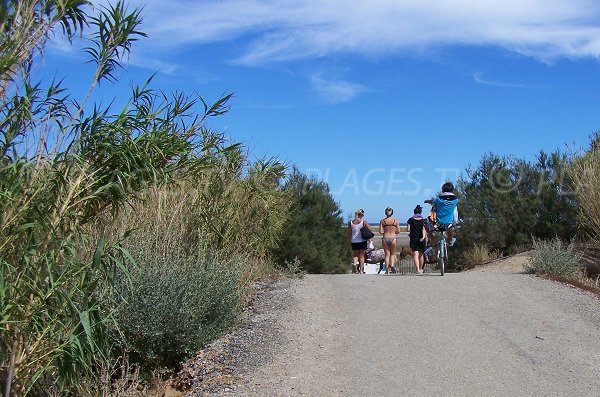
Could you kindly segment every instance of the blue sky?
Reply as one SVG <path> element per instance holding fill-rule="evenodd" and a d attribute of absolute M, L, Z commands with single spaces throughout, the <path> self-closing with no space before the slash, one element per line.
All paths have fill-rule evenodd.
<path fill-rule="evenodd" d="M 211 121 L 212 127 L 245 144 L 253 158 L 274 156 L 328 182 L 345 215 L 364 207 L 368 220 L 379 220 L 388 205 L 402 221 L 411 216 L 413 207 L 436 192 L 446 179 L 454 181 L 469 165 L 474 165 L 488 152 L 534 160 L 537 152 L 587 146 L 590 134 L 600 128 L 600 2 L 588 0 L 453 0 L 421 2 L 416 0 L 322 1 L 290 0 L 188 0 L 150 1 L 132 0 L 126 4 L 144 7 L 142 29 L 150 35 L 135 46 L 121 85 L 103 84 L 100 94 L 106 103 L 114 97 L 118 103 L 129 81 L 141 82 L 158 70 L 152 86 L 169 91 L 199 92 L 209 102 L 230 91 L 235 94 L 229 114 Z M 47 54 L 44 71 L 62 76 L 75 88 L 85 87 L 90 78 L 84 57 L 56 41 Z"/>

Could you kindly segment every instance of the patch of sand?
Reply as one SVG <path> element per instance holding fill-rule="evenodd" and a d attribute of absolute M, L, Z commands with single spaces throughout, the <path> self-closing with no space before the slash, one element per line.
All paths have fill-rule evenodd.
<path fill-rule="evenodd" d="M 530 257 L 530 252 L 525 252 L 519 254 L 503 258 L 474 268 L 470 271 L 491 272 L 516 273 L 524 273 L 524 266 L 528 261 Z"/>

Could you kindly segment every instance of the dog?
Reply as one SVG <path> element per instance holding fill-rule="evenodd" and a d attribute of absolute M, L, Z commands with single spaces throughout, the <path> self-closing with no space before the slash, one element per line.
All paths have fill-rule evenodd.
<path fill-rule="evenodd" d="M 412 256 L 412 252 L 409 247 L 403 246 L 402 246 L 400 250 L 399 255 L 400 259 L 403 259 L 408 256 Z"/>

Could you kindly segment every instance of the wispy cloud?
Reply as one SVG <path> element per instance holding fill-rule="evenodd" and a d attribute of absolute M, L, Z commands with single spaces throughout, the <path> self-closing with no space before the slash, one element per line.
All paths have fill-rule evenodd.
<path fill-rule="evenodd" d="M 173 75 L 177 73 L 181 68 L 178 64 L 168 61 L 163 61 L 159 58 L 155 56 L 151 55 L 147 56 L 143 53 L 135 53 L 129 58 L 127 63 L 132 66 L 155 70 L 168 75 Z"/>
<path fill-rule="evenodd" d="M 481 73 L 474 73 L 472 76 L 475 82 L 479 83 L 479 84 L 499 87 L 512 88 L 531 88 L 531 86 L 520 84 L 510 83 L 506 82 L 496 81 L 485 79 Z"/>
<path fill-rule="evenodd" d="M 350 101 L 360 93 L 366 91 L 366 87 L 360 84 L 350 82 L 342 80 L 330 80 L 323 78 L 321 73 L 311 75 L 310 80 L 311 86 L 315 89 L 324 100 L 329 103 L 338 103 Z"/>
<path fill-rule="evenodd" d="M 492 0 L 476 2 L 472 0 L 435 0 L 424 2 L 417 0 L 355 0 L 348 2 L 336 0 L 206 0 L 199 2 L 185 0 L 129 0 L 144 7 L 145 29 L 151 34 L 153 47 L 162 48 L 182 48 L 189 45 L 235 40 L 240 44 L 237 62 L 248 64 L 316 57 L 340 53 L 362 54 L 392 54 L 407 50 L 428 48 L 439 45 L 488 45 L 499 46 L 546 62 L 561 57 L 600 57 L 600 2 L 593 0 Z"/>

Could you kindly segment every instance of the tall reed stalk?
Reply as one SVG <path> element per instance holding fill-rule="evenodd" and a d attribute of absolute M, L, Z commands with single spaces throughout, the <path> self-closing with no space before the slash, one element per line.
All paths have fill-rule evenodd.
<path fill-rule="evenodd" d="M 228 95 L 209 105 L 200 98 L 177 94 L 172 97 L 152 90 L 145 85 L 134 88 L 126 105 L 116 114 L 107 108 L 85 106 L 89 94 L 77 102 L 57 83 L 34 82 L 32 74 L 36 52 L 43 53 L 45 41 L 60 26 L 70 41 L 86 24 L 92 30 L 91 45 L 86 50 L 96 68 L 89 92 L 103 80 L 111 81 L 133 42 L 145 34 L 138 30 L 141 20 L 139 10 L 128 11 L 122 2 L 95 10 L 86 9 L 89 1 L 69 0 L 20 0 L 3 2 L 0 9 L 0 101 L 0 258 L 0 380 L 4 397 L 31 394 L 58 395 L 71 389 L 83 375 L 94 376 L 98 361 L 108 361 L 113 341 L 108 334 L 112 319 L 104 309 L 102 297 L 110 293 L 115 277 L 126 271 L 131 257 L 122 245 L 126 230 L 113 236 L 108 233 L 112 217 L 150 188 L 168 185 L 185 174 L 193 174 L 211 166 L 227 147 L 218 144 L 222 139 L 203 125 L 207 118 L 227 112 Z"/>
<path fill-rule="evenodd" d="M 597 135 L 595 142 L 589 150 L 579 157 L 574 159 L 569 170 L 569 174 L 573 181 L 573 188 L 580 207 L 580 219 L 581 223 L 596 242 L 600 243 L 600 146 L 598 143 L 600 136 Z"/>

